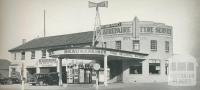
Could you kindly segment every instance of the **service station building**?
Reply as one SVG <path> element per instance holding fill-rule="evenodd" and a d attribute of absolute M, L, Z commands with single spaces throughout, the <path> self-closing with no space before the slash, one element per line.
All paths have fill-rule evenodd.
<path fill-rule="evenodd" d="M 63 83 L 92 83 L 95 78 L 94 75 L 97 72 L 92 68 L 94 68 L 93 64 L 97 62 L 100 66 L 100 69 L 98 71 L 98 80 L 106 85 L 107 83 L 120 82 L 126 83 L 135 82 L 167 82 L 168 70 L 168 59 L 173 53 L 173 38 L 172 27 L 164 24 L 150 21 L 140 21 L 137 17 L 132 21 L 122 22 L 100 26 L 102 27 L 96 32 L 101 38 L 95 42 L 95 46 L 92 46 L 93 37 L 94 31 L 91 31 L 78 33 L 63 35 L 37 38 L 27 42 L 15 48 L 8 50 L 12 55 L 12 64 L 9 69 L 10 74 L 9 75 L 11 78 L 13 71 L 21 72 L 23 68 L 24 76 L 29 83 L 29 78 L 36 73 L 45 73 L 58 72 L 59 82 L 60 86 Z M 22 69 L 22 63 L 24 64 Z M 98 32 L 103 32 L 99 34 Z"/>

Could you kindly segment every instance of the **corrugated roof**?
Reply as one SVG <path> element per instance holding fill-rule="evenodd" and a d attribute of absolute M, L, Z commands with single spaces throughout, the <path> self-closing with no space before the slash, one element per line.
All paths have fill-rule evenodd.
<path fill-rule="evenodd" d="M 51 36 L 47 37 L 39 38 L 34 39 L 24 44 L 9 50 L 9 52 L 21 50 L 27 50 L 31 49 L 46 48 L 51 47 L 62 46 L 74 44 L 81 44 L 90 43 L 92 42 L 93 32 L 94 31 L 90 31 L 86 32 L 76 33 L 63 35 L 55 36 Z"/>

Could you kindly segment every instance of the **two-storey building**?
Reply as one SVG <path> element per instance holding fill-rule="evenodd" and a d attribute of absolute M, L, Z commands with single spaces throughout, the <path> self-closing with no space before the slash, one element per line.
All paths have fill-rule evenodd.
<path fill-rule="evenodd" d="M 101 29 L 97 30 L 96 34 L 97 42 L 95 42 L 95 47 L 92 46 L 93 36 L 93 31 L 84 32 L 64 35 L 44 37 L 42 38 L 37 38 L 15 48 L 8 50 L 12 55 L 12 64 L 10 67 L 10 73 L 14 69 L 20 71 L 23 62 L 24 63 L 25 71 L 24 75 L 27 79 L 31 74 L 40 73 L 59 72 L 62 80 L 61 81 L 70 83 L 76 82 L 81 83 L 90 82 L 90 79 L 86 78 L 88 77 L 92 79 L 92 70 L 88 69 L 92 67 L 92 63 L 99 63 L 101 67 L 99 74 L 99 81 L 103 81 L 106 86 L 110 82 L 122 82 L 126 83 L 133 82 L 167 82 L 168 66 L 168 59 L 173 53 L 173 39 L 172 26 L 165 25 L 164 23 L 160 23 L 149 21 L 140 21 L 137 17 L 131 21 L 115 23 L 101 26 Z M 67 75 L 63 77 L 62 73 L 67 73 Z M 78 81 L 74 80 L 70 81 L 70 78 L 74 79 L 78 79 Z M 77 69 L 77 73 L 75 73 L 74 69 Z"/>

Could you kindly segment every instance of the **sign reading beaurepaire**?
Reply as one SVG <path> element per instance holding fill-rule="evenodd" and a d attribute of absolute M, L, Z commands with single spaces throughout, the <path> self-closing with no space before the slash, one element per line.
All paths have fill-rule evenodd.
<path fill-rule="evenodd" d="M 65 52 L 63 53 L 68 54 L 105 54 L 105 50 L 91 49 L 67 49 L 63 51 Z"/>
<path fill-rule="evenodd" d="M 97 30 L 97 34 L 101 34 L 102 33 L 104 35 L 120 34 L 132 33 L 131 32 L 131 26 L 122 26 L 122 23 L 116 23 L 114 24 L 110 24 L 101 26 L 101 28 Z"/>
<path fill-rule="evenodd" d="M 117 51 L 108 50 L 98 49 L 66 49 L 64 50 L 60 50 L 54 51 L 53 55 L 57 55 L 70 54 L 68 55 L 73 54 L 89 54 L 102 55 L 106 55 L 107 54 L 108 55 L 117 56 L 131 58 L 139 58 L 144 59 L 144 57 L 145 56 L 136 54 L 123 52 Z"/>

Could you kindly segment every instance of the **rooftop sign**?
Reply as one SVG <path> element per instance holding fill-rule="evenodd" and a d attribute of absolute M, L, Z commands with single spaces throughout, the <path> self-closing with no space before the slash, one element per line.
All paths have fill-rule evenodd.
<path fill-rule="evenodd" d="M 101 28 L 103 35 L 119 34 L 122 34 L 131 33 L 131 26 L 122 26 L 122 23 L 121 22 L 119 23 L 110 24 L 106 25 L 102 25 Z M 101 31 L 99 30 L 96 32 L 100 34 Z"/>
<path fill-rule="evenodd" d="M 101 28 L 102 29 L 114 27 L 118 27 L 122 26 L 122 25 L 121 21 L 120 23 L 116 23 L 112 24 L 102 25 Z"/>
<path fill-rule="evenodd" d="M 87 55 L 93 55 L 91 54 L 98 55 L 108 55 L 121 57 L 128 58 L 135 58 L 144 59 L 145 57 L 145 55 L 141 54 L 132 53 L 132 52 L 116 50 L 108 49 L 101 49 L 97 48 L 99 49 L 93 48 L 68 48 L 70 49 L 59 50 L 53 51 L 52 56 L 66 55 L 75 55 L 73 54 L 78 55 L 78 54 L 82 55 L 84 54 Z"/>

